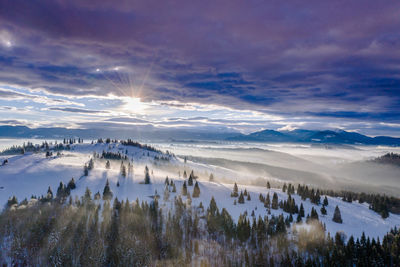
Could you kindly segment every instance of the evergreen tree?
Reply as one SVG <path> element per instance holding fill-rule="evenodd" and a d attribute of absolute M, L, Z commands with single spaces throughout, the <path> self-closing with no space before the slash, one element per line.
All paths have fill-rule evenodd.
<path fill-rule="evenodd" d="M 323 205 L 326 206 L 328 206 L 329 203 L 328 202 L 327 196 L 325 196 L 323 201 Z"/>
<path fill-rule="evenodd" d="M 303 217 L 305 216 L 305 213 L 304 208 L 302 203 L 301 202 L 299 213 L 300 216 Z"/>
<path fill-rule="evenodd" d="M 120 173 L 122 177 L 126 177 L 127 174 L 125 165 L 122 163 L 121 164 Z"/>
<path fill-rule="evenodd" d="M 287 186 L 285 182 L 282 189 L 283 192 L 286 192 L 287 188 Z"/>
<path fill-rule="evenodd" d="M 337 223 L 342 223 L 342 220 L 340 211 L 338 206 L 336 206 L 334 213 L 333 218 L 332 220 Z"/>
<path fill-rule="evenodd" d="M 175 193 L 176 193 L 176 189 L 175 182 L 173 185 L 172 192 Z"/>
<path fill-rule="evenodd" d="M 238 187 L 236 182 L 235 182 L 232 194 L 230 195 L 233 197 L 237 197 L 238 195 Z"/>
<path fill-rule="evenodd" d="M 321 213 L 322 215 L 326 215 L 327 213 L 327 211 L 324 204 L 321 208 Z"/>
<path fill-rule="evenodd" d="M 164 183 L 166 183 L 164 184 L 169 186 L 170 184 L 168 176 L 167 176 Z"/>
<path fill-rule="evenodd" d="M 46 198 L 50 200 L 51 199 L 53 199 L 53 193 L 50 187 L 49 185 Z"/>
<path fill-rule="evenodd" d="M 149 184 L 151 183 L 150 179 L 149 170 L 146 164 L 145 169 L 145 177 L 144 182 L 145 184 Z"/>
<path fill-rule="evenodd" d="M 268 191 L 266 198 L 265 197 L 264 207 L 269 208 L 270 208 L 271 204 L 271 202 L 269 193 Z"/>
<path fill-rule="evenodd" d="M 185 169 L 183 173 L 183 178 L 186 179 L 187 178 L 187 174 Z M 186 158 L 186 157 L 185 156 L 185 158 Z"/>
<path fill-rule="evenodd" d="M 85 164 L 84 167 L 84 176 L 88 176 L 89 172 L 89 170 L 87 164 Z"/>
<path fill-rule="evenodd" d="M 247 201 L 251 201 L 250 192 L 248 192 L 247 195 Z"/>
<path fill-rule="evenodd" d="M 106 169 L 110 169 L 110 161 L 108 160 L 107 159 L 105 167 Z"/>
<path fill-rule="evenodd" d="M 193 186 L 193 178 L 194 174 L 193 176 L 193 170 L 192 170 L 189 176 L 188 182 L 188 186 Z"/>
<path fill-rule="evenodd" d="M 72 190 L 76 188 L 75 182 L 73 177 L 72 179 L 71 177 L 71 179 L 68 184 L 67 187 L 69 190 Z"/>
<path fill-rule="evenodd" d="M 94 167 L 94 161 L 92 157 L 89 161 L 88 168 L 88 170 L 92 170 Z"/>
<path fill-rule="evenodd" d="M 242 190 L 238 199 L 238 203 L 243 204 L 244 202 L 244 196 Z"/>
<path fill-rule="evenodd" d="M 211 173 L 209 177 L 209 180 L 210 182 L 214 182 L 214 175 Z"/>
<path fill-rule="evenodd" d="M 267 189 L 270 189 L 271 188 L 270 183 L 271 182 L 267 181 Z"/>
<path fill-rule="evenodd" d="M 276 193 L 277 192 L 274 192 L 272 200 L 271 208 L 277 210 L 278 208 L 278 197 Z"/>
<path fill-rule="evenodd" d="M 111 200 L 113 196 L 113 194 L 110 188 L 108 179 L 107 178 L 106 184 L 103 191 L 103 200 Z"/>
<path fill-rule="evenodd" d="M 14 196 L 8 199 L 7 206 L 9 208 L 14 205 L 17 205 L 18 203 L 18 201 L 15 195 Z"/>
<path fill-rule="evenodd" d="M 200 195 L 200 189 L 197 181 L 196 181 L 193 191 L 193 195 L 192 193 L 193 198 L 198 198 Z"/>
<path fill-rule="evenodd" d="M 182 188 L 182 195 L 185 196 L 186 196 L 188 192 L 187 193 L 187 188 L 186 181 L 184 181 Z"/>

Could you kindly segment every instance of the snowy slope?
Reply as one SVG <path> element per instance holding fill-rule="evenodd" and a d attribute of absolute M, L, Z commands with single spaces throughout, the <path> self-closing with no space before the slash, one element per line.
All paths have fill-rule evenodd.
<path fill-rule="evenodd" d="M 196 174 L 214 170 L 211 166 L 197 165 L 193 163 L 185 163 L 181 160 L 171 157 L 168 163 L 154 163 L 154 156 L 163 155 L 158 152 L 148 151 L 137 147 L 125 146 L 118 144 L 81 144 L 73 145 L 71 151 L 63 151 L 63 156 L 46 158 L 44 153 L 20 155 L 9 157 L 9 164 L 0 168 L 0 199 L 1 205 L 5 204 L 9 196 L 16 195 L 18 199 L 28 198 L 32 195 L 45 195 L 49 185 L 55 194 L 60 181 L 67 183 L 73 176 L 78 187 L 70 193 L 74 196 L 82 196 L 87 186 L 94 195 L 97 191 L 102 192 L 107 179 L 109 180 L 111 189 L 115 196 L 122 199 L 151 201 L 156 190 L 160 196 L 160 205 L 166 208 L 170 207 L 175 196 L 180 195 L 184 178 L 179 178 L 178 171 L 182 174 L 185 167 L 188 174 L 193 167 Z M 353 235 L 358 238 L 364 232 L 371 237 L 382 237 L 394 226 L 400 226 L 400 215 L 391 214 L 387 219 L 382 219 L 380 215 L 368 209 L 368 204 L 348 203 L 336 198 L 328 197 L 329 204 L 326 217 L 320 214 L 320 207 L 313 204 L 308 200 L 302 201 L 298 195 L 292 195 L 298 205 L 303 204 L 306 216 L 310 212 L 312 205 L 317 210 L 320 220 L 326 224 L 327 231 L 333 235 L 338 231 L 344 231 L 348 236 Z M 287 199 L 287 194 L 278 189 L 268 189 L 264 187 L 239 185 L 239 191 L 246 188 L 251 196 L 251 201 L 246 200 L 244 204 L 233 205 L 234 198 L 229 197 L 234 185 L 207 181 L 199 179 L 201 193 L 198 199 L 192 197 L 192 206 L 196 206 L 202 201 L 205 208 L 209 205 L 210 199 L 214 197 L 219 208 L 226 208 L 236 221 L 240 214 L 247 211 L 249 217 L 254 209 L 255 217 L 267 215 L 267 210 L 258 198 L 260 193 L 266 195 L 269 191 L 271 198 L 274 192 L 278 193 L 279 200 Z M 133 163 L 134 171 L 125 178 L 120 176 L 120 167 L 121 161 L 111 159 L 111 169 L 105 169 L 106 160 L 96 159 L 94 165 L 88 176 L 82 176 L 84 164 L 88 162 L 94 151 L 100 154 L 103 150 L 124 153 L 128 149 L 128 157 Z M 164 181 L 167 175 L 175 181 L 177 192 L 171 193 L 168 201 L 163 201 Z M 337 204 L 342 214 L 343 224 L 337 224 L 332 221 L 333 211 Z M 150 168 L 152 184 L 148 185 L 143 184 L 145 164 Z M 288 215 L 280 209 L 270 211 L 275 215 L 283 214 Z M 188 191 L 192 193 L 193 187 L 188 186 Z M 116 185 L 119 180 L 120 186 Z M 182 197 L 185 201 L 187 197 Z"/>

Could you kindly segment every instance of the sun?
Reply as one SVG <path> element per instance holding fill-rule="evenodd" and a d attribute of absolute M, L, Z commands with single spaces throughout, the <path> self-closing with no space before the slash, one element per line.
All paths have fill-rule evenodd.
<path fill-rule="evenodd" d="M 124 103 L 123 108 L 125 111 L 142 114 L 145 113 L 146 110 L 148 106 L 146 103 L 142 102 L 140 98 L 138 97 L 124 97 Z"/>

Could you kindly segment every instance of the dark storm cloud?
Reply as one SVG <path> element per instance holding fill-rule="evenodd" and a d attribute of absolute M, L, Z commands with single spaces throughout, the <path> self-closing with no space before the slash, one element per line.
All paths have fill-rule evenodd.
<path fill-rule="evenodd" d="M 177 101 L 168 105 L 184 105 L 187 101 L 222 105 L 239 109 L 251 109 L 263 112 L 300 116 L 331 117 L 366 120 L 399 121 L 400 85 L 400 31 L 400 2 L 364 0 L 348 1 L 229 1 L 106 1 L 39 1 L 3 0 L 0 5 L 0 45 L 0 82 L 36 88 L 43 88 L 50 92 L 63 95 L 130 95 L 131 85 L 138 89 L 134 92 L 144 100 Z M 117 66 L 122 67 L 117 71 L 112 70 Z"/>

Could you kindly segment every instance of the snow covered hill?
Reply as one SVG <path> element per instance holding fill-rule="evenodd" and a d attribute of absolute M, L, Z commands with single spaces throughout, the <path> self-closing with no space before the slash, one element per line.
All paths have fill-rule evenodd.
<path fill-rule="evenodd" d="M 185 170 L 188 174 L 193 169 L 195 174 L 207 172 L 218 174 L 218 170 L 211 166 L 185 161 L 167 153 L 135 146 L 123 145 L 119 143 L 97 143 L 93 144 L 72 144 L 70 150 L 60 151 L 60 155 L 56 156 L 54 151 L 52 156 L 46 157 L 45 152 L 35 153 L 27 153 L 23 155 L 5 156 L 0 156 L 0 160 L 8 159 L 8 164 L 0 167 L 0 201 L 1 205 L 5 204 L 10 196 L 15 195 L 19 201 L 32 195 L 45 195 L 49 186 L 55 194 L 60 181 L 66 184 L 74 176 L 77 188 L 71 191 L 72 196 L 81 197 L 88 187 L 94 195 L 98 191 L 101 195 L 107 179 L 115 198 L 122 199 L 152 201 L 155 195 L 160 195 L 159 204 L 166 210 L 173 206 L 174 197 L 181 195 L 182 187 L 184 181 L 183 174 Z M 312 206 L 317 210 L 320 221 L 326 225 L 326 229 L 332 236 L 338 231 L 343 231 L 348 236 L 352 235 L 359 238 L 364 231 L 370 237 L 382 237 L 394 226 L 400 227 L 400 215 L 392 214 L 386 219 L 382 219 L 380 215 L 368 208 L 368 204 L 355 202 L 347 203 L 338 198 L 328 197 L 327 215 L 321 215 L 320 209 L 321 205 L 312 204 L 309 199 L 304 201 L 296 194 L 292 194 L 297 205 L 303 204 L 306 216 L 311 212 Z M 251 201 L 245 200 L 244 204 L 233 204 L 235 199 L 230 196 L 234 185 L 219 183 L 217 174 L 215 182 L 209 182 L 202 174 L 198 180 L 201 192 L 199 198 L 191 198 L 191 207 L 199 206 L 200 202 L 207 208 L 213 196 L 219 208 L 226 208 L 236 222 L 241 214 L 247 212 L 247 216 L 251 217 L 252 213 L 256 216 L 289 215 L 281 209 L 276 210 L 272 209 L 270 215 L 264 205 L 259 199 L 259 194 L 271 196 L 276 192 L 280 201 L 287 199 L 288 195 L 280 189 L 255 186 L 239 185 L 239 192 L 246 189 L 251 197 Z M 107 159 L 95 156 L 104 151 L 126 155 L 127 159 L 124 164 L 133 163 L 133 171 L 128 173 L 126 177 L 121 176 L 121 160 L 110 160 L 111 168 L 106 168 Z M 165 181 L 166 176 L 173 180 L 176 186 L 176 192 L 168 192 L 168 199 L 164 199 Z M 337 205 L 341 212 L 343 223 L 339 224 L 332 221 L 332 216 Z M 94 168 L 90 170 L 88 176 L 84 176 L 83 168 L 92 157 L 94 161 Z M 144 184 L 144 171 L 146 165 L 150 170 L 151 184 Z M 193 186 L 187 186 L 191 196 L 193 190 Z M 189 202 L 186 196 L 182 196 L 183 200 Z"/>

